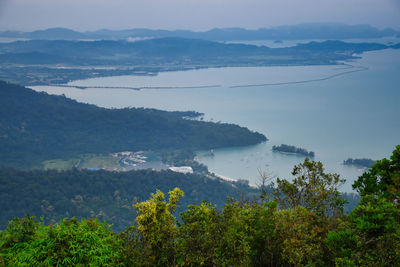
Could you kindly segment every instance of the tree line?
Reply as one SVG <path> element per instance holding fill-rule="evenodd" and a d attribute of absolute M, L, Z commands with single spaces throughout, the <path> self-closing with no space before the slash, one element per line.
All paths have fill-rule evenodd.
<path fill-rule="evenodd" d="M 173 214 L 184 192 L 178 188 L 169 191 L 168 201 L 162 192 L 157 190 L 148 201 L 138 201 L 134 206 L 137 212 L 135 222 L 123 232 L 117 235 L 111 231 L 105 223 L 100 223 L 96 220 L 63 220 L 58 224 L 48 226 L 29 216 L 13 219 L 0 236 L 0 263 L 11 265 L 75 265 L 154 266 L 400 266 L 400 146 L 397 146 L 390 158 L 379 160 L 353 184 L 353 188 L 362 196 L 361 201 L 348 216 L 343 212 L 344 202 L 337 189 L 345 181 L 335 174 L 325 173 L 322 164 L 308 159 L 294 167 L 293 173 L 295 177 L 292 182 L 278 180 L 274 190 L 270 194 L 264 190 L 258 200 L 248 201 L 229 201 L 221 211 L 209 202 L 189 206 L 180 215 L 180 221 Z"/>

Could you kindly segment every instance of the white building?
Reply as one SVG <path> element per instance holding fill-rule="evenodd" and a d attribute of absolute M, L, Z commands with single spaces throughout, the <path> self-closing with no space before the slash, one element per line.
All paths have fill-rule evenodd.
<path fill-rule="evenodd" d="M 169 170 L 176 172 L 185 174 L 190 173 L 190 174 L 194 172 L 193 171 L 192 167 L 188 166 L 182 166 L 180 167 L 169 167 Z"/>

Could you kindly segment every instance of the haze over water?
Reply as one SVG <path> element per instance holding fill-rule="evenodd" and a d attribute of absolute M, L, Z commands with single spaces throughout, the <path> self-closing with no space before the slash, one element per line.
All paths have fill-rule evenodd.
<path fill-rule="evenodd" d="M 217 86 L 208 88 L 145 89 L 140 91 L 125 89 L 90 88 L 85 90 L 61 87 L 38 86 L 33 89 L 54 94 L 62 94 L 82 102 L 90 103 L 105 107 L 148 107 L 169 110 L 193 110 L 205 113 L 205 119 L 238 124 L 265 134 L 270 140 L 264 144 L 248 147 L 220 149 L 214 151 L 215 157 L 209 157 L 200 152 L 198 160 L 206 165 L 213 171 L 224 176 L 247 179 L 254 185 L 258 180 L 258 168 L 266 170 L 282 178 L 291 178 L 290 172 L 295 164 L 303 161 L 304 157 L 271 153 L 272 146 L 284 143 L 301 147 L 314 151 L 316 155 L 315 160 L 322 161 L 327 171 L 339 173 L 349 181 L 342 187 L 342 191 L 351 191 L 351 183 L 363 172 L 359 168 L 345 166 L 341 164 L 347 157 L 380 159 L 389 156 L 396 145 L 400 143 L 400 53 L 396 50 L 387 50 L 364 53 L 361 59 L 354 62 L 345 62 L 356 67 L 350 68 L 346 65 L 324 66 L 233 68 L 194 70 L 190 71 L 161 73 L 157 76 L 124 76 L 100 78 L 72 82 L 70 85 L 124 87 L 174 87 Z M 286 83 L 287 84 L 246 87 L 246 85 Z M 312 82 L 304 82 L 307 80 L 317 80 Z M 357 68 L 359 65 L 368 69 Z M 330 79 L 320 79 L 336 76 Z M 304 83 L 292 83 L 300 81 Z"/>

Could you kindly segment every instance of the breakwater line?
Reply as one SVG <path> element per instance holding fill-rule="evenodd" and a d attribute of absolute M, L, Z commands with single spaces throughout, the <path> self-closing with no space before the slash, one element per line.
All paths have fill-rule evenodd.
<path fill-rule="evenodd" d="M 162 86 L 158 87 L 152 86 L 134 87 L 126 86 L 88 86 L 76 85 L 56 84 L 50 84 L 46 86 L 50 86 L 61 87 L 74 88 L 84 90 L 89 88 L 96 89 L 127 89 L 140 91 L 141 90 L 147 90 L 145 89 L 152 90 L 173 89 L 195 89 L 208 88 L 212 88 L 221 87 L 221 85 L 215 85 L 195 86 Z"/>
<path fill-rule="evenodd" d="M 269 83 L 257 84 L 237 85 L 231 86 L 228 88 L 247 88 L 252 87 L 273 86 L 284 85 L 297 84 L 301 84 L 315 82 L 323 81 L 335 78 L 344 75 L 356 72 L 365 71 L 369 69 L 368 67 L 364 67 L 362 66 L 358 67 L 352 66 L 348 68 L 354 69 L 352 68 L 357 68 L 356 70 L 352 70 L 339 73 L 331 75 L 326 77 L 314 79 L 305 80 L 288 82 Z"/>
<path fill-rule="evenodd" d="M 295 81 L 280 82 L 270 83 L 248 84 L 239 84 L 233 85 L 225 84 L 203 85 L 181 86 L 123 86 L 111 86 L 99 85 L 99 86 L 63 84 L 48 84 L 47 86 L 63 87 L 70 88 L 74 88 L 84 90 L 91 88 L 92 89 L 125 89 L 138 91 L 143 90 L 160 90 L 183 89 L 194 89 L 226 87 L 231 88 L 247 88 L 251 87 L 274 86 L 296 84 L 301 84 L 315 82 L 323 81 L 335 78 L 340 76 L 362 71 L 365 71 L 369 69 L 368 67 L 360 66 L 354 66 L 349 64 L 345 64 L 343 68 L 338 68 L 335 70 L 347 70 L 341 72 L 324 77 L 320 78 Z"/>

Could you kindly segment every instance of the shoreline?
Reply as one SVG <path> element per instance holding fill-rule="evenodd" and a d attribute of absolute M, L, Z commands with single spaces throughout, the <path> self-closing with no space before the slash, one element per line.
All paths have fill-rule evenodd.
<path fill-rule="evenodd" d="M 216 173 L 216 172 L 209 170 L 209 173 L 215 176 L 216 177 L 229 182 L 237 182 L 238 180 L 233 178 L 227 177 Z"/>
<path fill-rule="evenodd" d="M 312 156 L 301 154 L 303 153 L 289 152 L 288 152 L 280 151 L 277 150 L 272 152 L 279 153 L 287 155 L 293 155 L 297 156 L 308 157 L 313 158 Z"/>
<path fill-rule="evenodd" d="M 71 82 L 83 80 L 87 80 L 97 78 L 101 78 L 121 76 L 137 76 L 133 74 L 130 75 L 110 75 L 112 76 L 104 75 L 106 76 L 89 77 L 82 79 L 71 80 L 67 83 L 52 83 L 33 85 L 23 85 L 29 88 L 33 89 L 32 87 L 39 87 L 43 86 L 58 87 L 74 88 L 82 90 L 97 88 L 112 89 L 125 89 L 138 91 L 145 90 L 157 90 L 180 89 L 196 89 L 217 88 L 225 86 L 221 84 L 203 85 L 175 86 L 140 86 L 136 87 L 132 86 L 98 86 L 72 85 Z M 318 82 L 333 79 L 340 76 L 349 74 L 357 72 L 366 71 L 370 69 L 368 67 L 351 65 L 347 63 L 337 63 L 328 64 L 308 65 L 306 64 L 297 66 L 324 66 L 345 65 L 345 71 L 334 74 L 313 79 L 302 80 L 271 83 L 250 84 L 246 84 L 226 85 L 226 87 L 234 89 L 235 88 L 247 88 L 269 86 L 277 86 L 295 84 L 300 84 Z M 195 69 L 196 70 L 200 69 L 221 68 L 234 68 L 237 66 L 225 66 L 221 67 L 208 67 Z M 244 66 L 247 67 L 278 67 L 274 65 L 268 66 Z M 183 70 L 171 70 L 174 71 L 189 71 L 194 69 L 185 69 Z M 298 65 L 292 65 L 283 65 L 281 66 L 291 67 Z M 172 71 L 170 70 L 156 72 L 159 73 Z M 243 65 L 238 67 L 244 67 Z"/>
<path fill-rule="evenodd" d="M 99 78 L 113 77 L 118 76 L 156 76 L 161 73 L 176 72 L 209 69 L 213 69 L 245 67 L 290 67 L 313 66 L 338 66 L 349 65 L 348 63 L 339 61 L 334 61 L 332 62 L 327 62 L 319 63 L 321 62 L 312 63 L 306 62 L 302 63 L 296 62 L 291 63 L 261 64 L 262 65 L 254 64 L 230 64 L 199 66 L 185 66 L 181 68 L 171 68 L 164 66 L 157 70 L 145 71 L 143 73 L 131 72 L 127 72 L 131 69 L 120 68 L 113 66 L 109 66 L 114 73 L 106 73 L 110 69 L 98 69 L 95 65 L 89 67 L 85 66 L 86 70 L 102 70 L 104 73 L 80 73 L 81 76 L 75 78 L 71 77 L 67 79 L 53 83 L 51 82 L 53 79 L 42 80 L 33 82 L 31 81 L 20 84 L 26 87 L 37 86 L 48 86 L 71 87 L 83 87 L 80 89 L 84 89 L 90 86 L 73 86 L 68 83 L 78 81 Z M 253 87 L 265 85 L 267 86 L 272 85 L 279 85 L 283 83 L 271 84 L 255 84 L 233 85 L 228 87 L 234 88 L 237 87 Z M 79 72 L 83 66 L 66 66 L 65 68 Z M 146 87 L 130 87 L 126 89 L 140 90 L 141 89 L 146 89 Z M 295 81 L 290 83 L 303 83 L 309 81 Z M 48 69 L 61 69 L 49 66 Z M 322 80 L 333 78 L 334 77 L 326 77 Z M 358 71 L 360 70 L 346 71 L 344 74 L 348 72 Z M 210 86 L 206 85 L 206 87 L 214 87 L 215 85 Z M 29 66 L 22 66 L 22 68 L 27 67 L 31 67 Z M 164 86 L 158 89 L 165 89 Z M 122 87 L 114 87 L 118 89 Z"/>
<path fill-rule="evenodd" d="M 231 183 L 235 183 L 239 182 L 239 179 L 236 179 L 229 177 L 218 174 L 216 172 L 209 170 L 209 172 L 212 176 L 213 175 L 218 178 Z M 248 186 L 254 189 L 256 189 L 259 187 L 255 185 L 249 183 L 248 182 Z"/>

